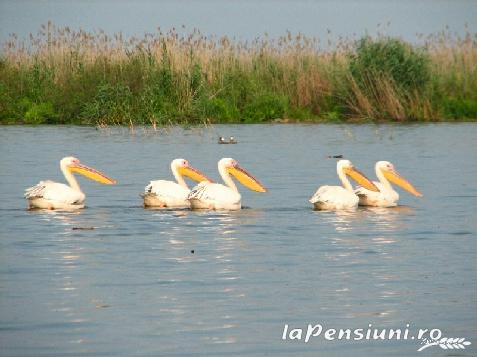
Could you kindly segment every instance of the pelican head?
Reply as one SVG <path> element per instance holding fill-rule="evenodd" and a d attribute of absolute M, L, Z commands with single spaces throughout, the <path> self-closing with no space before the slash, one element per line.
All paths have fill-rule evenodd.
<path fill-rule="evenodd" d="M 201 172 L 191 166 L 187 160 L 180 158 L 172 161 L 171 164 L 171 168 L 174 173 L 175 169 L 181 176 L 185 176 L 197 182 L 207 181 L 210 182 L 214 182 L 206 176 Z"/>
<path fill-rule="evenodd" d="M 378 161 L 375 166 L 376 170 L 382 172 L 385 178 L 391 182 L 399 186 L 410 193 L 418 197 L 424 196 L 408 181 L 397 172 L 394 166 L 391 162 L 385 161 Z"/>
<path fill-rule="evenodd" d="M 339 160 L 337 164 L 337 171 L 339 177 L 341 172 L 348 176 L 359 184 L 363 187 L 367 189 L 375 192 L 379 192 L 379 190 L 374 183 L 370 180 L 363 174 L 355 168 L 351 161 L 347 160 Z"/>
<path fill-rule="evenodd" d="M 237 161 L 231 158 L 222 158 L 218 163 L 219 172 L 224 169 L 229 174 L 233 176 L 243 185 L 253 191 L 260 192 L 267 192 L 267 190 L 260 182 L 244 169 L 240 167 Z"/>
<path fill-rule="evenodd" d="M 71 156 L 63 158 L 60 162 L 60 166 L 63 172 L 67 171 L 73 173 L 78 173 L 90 179 L 98 182 L 104 184 L 115 184 L 117 180 L 110 178 L 101 172 L 93 168 L 87 166 L 83 164 L 81 164 L 80 160 L 74 157 Z"/>

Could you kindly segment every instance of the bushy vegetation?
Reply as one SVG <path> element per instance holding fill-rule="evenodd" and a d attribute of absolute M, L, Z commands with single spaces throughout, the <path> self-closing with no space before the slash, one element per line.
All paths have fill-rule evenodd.
<path fill-rule="evenodd" d="M 146 34 L 142 39 L 124 39 L 120 34 L 111 37 L 102 32 L 73 31 L 48 24 L 25 43 L 14 36 L 6 42 L 0 56 L 0 123 L 26 123 L 30 124 L 69 123 L 93 125 L 180 124 L 195 124 L 207 122 L 238 123 L 256 123 L 282 119 L 327 121 L 331 122 L 368 120 L 453 120 L 477 118 L 477 36 L 469 34 L 460 38 L 443 33 L 423 39 L 421 47 L 413 46 L 399 39 L 384 37 L 365 37 L 358 41 L 342 40 L 321 51 L 318 39 L 287 35 L 275 40 L 264 38 L 250 43 L 230 41 L 226 38 L 208 38 L 196 31 L 184 36 L 176 32 Z"/>
<path fill-rule="evenodd" d="M 365 88 L 369 84 L 377 89 L 379 80 L 387 80 L 391 81 L 402 90 L 411 91 L 416 90 L 422 92 L 428 83 L 430 78 L 429 57 L 427 53 L 422 49 L 415 49 L 410 45 L 397 39 L 391 38 L 382 38 L 375 41 L 369 37 L 365 37 L 358 42 L 355 54 L 351 55 L 350 64 L 351 75 Z"/>

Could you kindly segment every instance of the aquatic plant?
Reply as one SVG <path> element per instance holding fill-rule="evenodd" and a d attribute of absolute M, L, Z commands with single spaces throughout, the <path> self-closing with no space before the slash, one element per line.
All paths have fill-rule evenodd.
<path fill-rule="evenodd" d="M 0 123 L 70 123 L 94 125 L 163 125 L 176 123 L 188 126 L 206 122 L 261 122 L 275 120 L 311 120 L 335 122 L 368 120 L 452 120 L 476 118 L 477 86 L 477 36 L 468 32 L 463 38 L 444 32 L 419 39 L 420 46 L 411 45 L 401 40 L 382 36 L 360 39 L 332 39 L 332 33 L 324 46 L 319 39 L 288 33 L 276 39 L 264 36 L 251 42 L 204 36 L 198 29 L 188 33 L 185 29 L 145 34 L 142 38 L 125 38 L 121 33 L 111 36 L 103 32 L 74 31 L 67 27 L 61 29 L 49 23 L 25 41 L 14 35 L 4 44 L 0 57 Z"/>

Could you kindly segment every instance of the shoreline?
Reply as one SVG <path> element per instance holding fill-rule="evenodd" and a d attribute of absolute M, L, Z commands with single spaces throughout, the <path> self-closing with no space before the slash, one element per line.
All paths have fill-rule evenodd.
<path fill-rule="evenodd" d="M 15 126 L 22 127 L 67 127 L 90 128 L 95 128 L 99 130 L 106 129 L 112 129 L 116 128 L 121 129 L 128 128 L 133 130 L 137 128 L 156 130 L 172 128 L 181 128 L 185 129 L 194 128 L 207 128 L 217 126 L 251 126 L 255 125 L 270 126 L 281 126 L 308 125 L 312 126 L 317 125 L 344 126 L 349 125 L 364 126 L 368 125 L 373 126 L 387 125 L 392 126 L 431 125 L 448 124 L 472 124 L 477 123 L 477 118 L 475 119 L 451 120 L 404 121 L 362 121 L 358 120 L 354 121 L 344 121 L 336 122 L 313 120 L 305 120 L 273 121 L 252 123 L 230 122 L 214 122 L 190 124 L 172 123 L 165 125 L 158 125 L 154 126 L 149 124 L 136 124 L 132 125 L 122 124 L 101 125 L 91 124 L 67 123 L 48 123 L 36 124 L 16 122 L 12 123 L 0 123 L 0 127 L 11 127 Z"/>

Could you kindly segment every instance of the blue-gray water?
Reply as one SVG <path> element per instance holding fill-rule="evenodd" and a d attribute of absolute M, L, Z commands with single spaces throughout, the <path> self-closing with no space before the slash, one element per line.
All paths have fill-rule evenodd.
<path fill-rule="evenodd" d="M 74 29 L 82 28 L 88 31 L 103 29 L 110 34 L 121 32 L 127 36 L 141 36 L 146 32 L 155 32 L 158 27 L 166 31 L 175 27 L 178 31 L 182 31 L 181 25 L 186 26 L 186 32 L 196 28 L 208 35 L 222 36 L 226 35 L 234 38 L 250 40 L 267 33 L 272 37 L 283 36 L 288 29 L 294 33 L 302 32 L 307 35 L 322 38 L 325 43 L 329 36 L 328 29 L 332 34 L 331 39 L 336 40 L 338 36 L 362 36 L 366 33 L 373 34 L 379 31 L 411 41 L 417 41 L 416 33 L 426 34 L 440 32 L 448 25 L 451 31 L 463 35 L 466 31 L 466 23 L 470 32 L 477 32 L 477 2 L 473 0 L 346 0 L 342 1 L 322 0 L 188 0 L 164 0 L 160 1 L 146 0 L 134 1 L 118 0 L 79 1 L 73 0 L 1 0 L 0 5 L 0 42 L 5 41 L 10 33 L 16 33 L 23 38 L 28 38 L 29 33 L 35 34 L 43 24 L 50 20 L 59 26 L 68 26 Z"/>
<path fill-rule="evenodd" d="M 159 134 L 139 129 L 133 135 L 126 129 L 102 130 L 80 127 L 3 127 L 0 132 L 0 341 L 2 356 L 52 356 L 59 355 L 122 356 L 233 356 L 371 356 L 452 355 L 475 356 L 477 340 L 477 184 L 477 124 L 435 124 L 429 125 L 360 125 L 272 125 L 226 126 L 189 130 L 173 129 Z M 216 160 L 233 156 L 270 190 L 262 195 L 241 188 L 245 209 L 237 213 L 143 210 L 139 194 L 150 179 L 170 178 L 169 163 L 175 157 L 186 157 L 192 164 L 217 180 Z M 342 153 L 360 169 L 373 177 L 373 162 L 384 159 L 394 162 L 398 170 L 424 193 L 422 200 L 401 192 L 401 207 L 390 209 L 360 209 L 353 213 L 314 212 L 307 200 L 319 185 L 337 183 L 334 160 L 325 157 Z M 58 163 L 63 156 L 72 154 L 117 179 L 118 186 L 104 186 L 80 178 L 87 200 L 87 208 L 78 213 L 26 211 L 22 191 L 44 178 L 63 182 Z M 412 334 L 418 328 L 439 328 L 445 337 L 464 337 L 473 343 L 464 351 L 446 351 L 434 346 L 418 354 L 419 341 L 325 341 L 321 336 L 307 343 L 281 340 L 284 325 L 304 328 L 308 324 L 321 324 L 326 328 L 405 328 L 409 322 Z M 238 137 L 238 145 L 217 145 L 217 135 Z"/>

